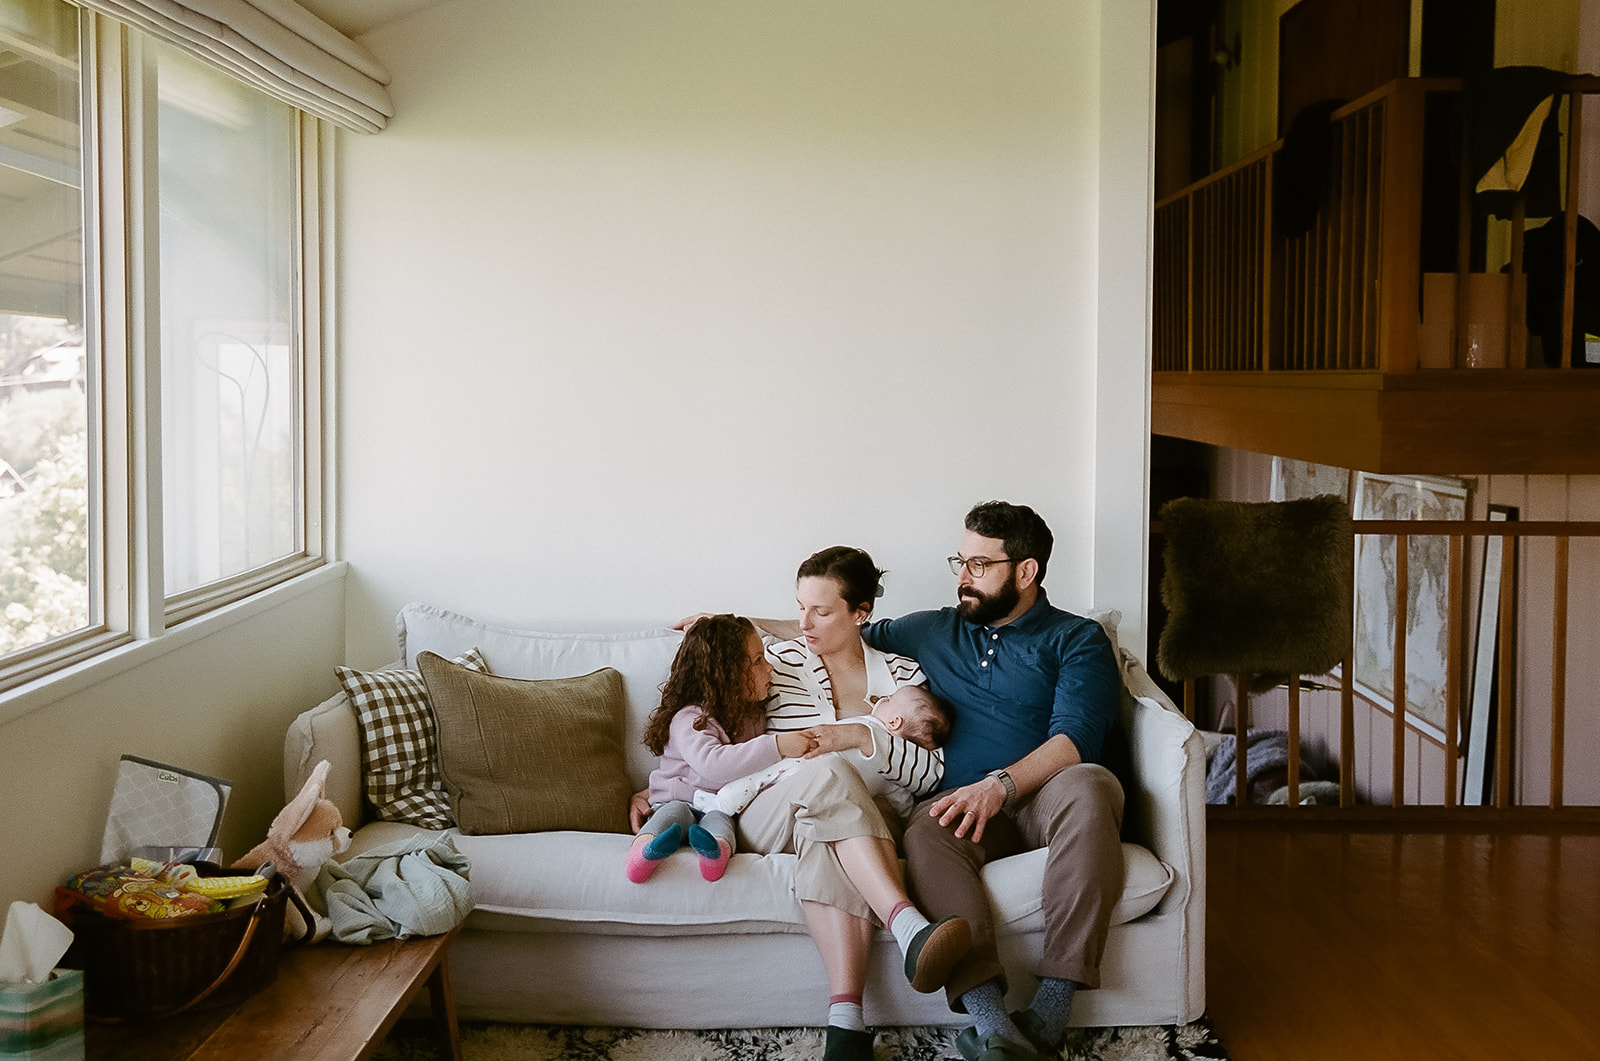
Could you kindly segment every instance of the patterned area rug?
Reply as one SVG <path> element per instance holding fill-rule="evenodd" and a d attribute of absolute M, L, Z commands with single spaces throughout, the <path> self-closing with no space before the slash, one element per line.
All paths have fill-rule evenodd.
<path fill-rule="evenodd" d="M 823 1031 L 815 1028 L 693 1031 L 669 1031 L 484 1023 L 462 1024 L 464 1061 L 820 1061 L 823 1051 Z M 1065 1061 L 1227 1061 L 1228 1055 L 1204 1020 L 1177 1027 L 1074 1028 L 1059 1058 Z M 960 1061 L 953 1028 L 908 1027 L 877 1029 L 874 1061 Z M 427 1026 L 409 1021 L 395 1030 L 373 1061 L 433 1061 L 437 1054 Z"/>

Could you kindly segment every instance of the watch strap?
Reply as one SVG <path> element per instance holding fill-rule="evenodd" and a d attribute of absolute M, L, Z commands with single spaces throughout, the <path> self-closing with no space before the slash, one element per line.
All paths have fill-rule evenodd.
<path fill-rule="evenodd" d="M 1005 768 L 989 771 L 988 776 L 998 779 L 1004 787 L 1006 794 L 1001 807 L 1002 811 L 1008 811 L 1015 802 L 1017 794 L 1015 783 Z"/>

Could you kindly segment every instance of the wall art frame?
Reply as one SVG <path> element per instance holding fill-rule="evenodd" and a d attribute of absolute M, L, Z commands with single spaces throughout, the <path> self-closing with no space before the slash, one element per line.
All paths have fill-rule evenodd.
<path fill-rule="evenodd" d="M 1505 564 L 1517 562 L 1514 538 L 1510 557 L 1505 556 L 1504 544 L 1508 539 L 1492 535 L 1484 539 L 1473 653 L 1473 668 L 1470 677 L 1470 699 L 1465 722 L 1468 732 L 1462 747 L 1467 761 L 1462 781 L 1461 805 L 1484 806 L 1493 802 L 1495 777 L 1495 737 L 1498 708 L 1499 636 L 1502 574 Z M 1492 504 L 1487 507 L 1486 519 L 1492 522 L 1515 521 L 1519 514 L 1516 507 Z"/>
<path fill-rule="evenodd" d="M 1448 537 L 1434 535 L 1409 537 L 1408 569 L 1405 706 L 1407 724 L 1440 743 L 1444 743 L 1446 673 L 1448 668 Z M 1354 619 L 1352 655 L 1355 687 L 1362 695 L 1390 713 L 1394 711 L 1394 663 L 1396 536 L 1361 534 L 1357 524 Z M 1473 480 L 1425 475 L 1402 475 L 1356 472 L 1353 505 L 1354 519 L 1411 520 L 1466 520 Z"/>

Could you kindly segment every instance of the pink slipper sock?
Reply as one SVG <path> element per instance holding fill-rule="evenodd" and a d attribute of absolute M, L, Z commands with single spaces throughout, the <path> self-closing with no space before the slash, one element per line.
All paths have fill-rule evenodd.
<path fill-rule="evenodd" d="M 626 863 L 626 875 L 632 883 L 644 883 L 664 860 L 647 858 L 645 852 L 652 836 L 640 836 L 631 844 Z"/>
<path fill-rule="evenodd" d="M 706 881 L 717 881 L 723 876 L 733 853 L 731 846 L 724 840 L 718 838 L 719 855 L 715 858 L 709 858 L 703 855 L 698 855 L 701 875 Z"/>

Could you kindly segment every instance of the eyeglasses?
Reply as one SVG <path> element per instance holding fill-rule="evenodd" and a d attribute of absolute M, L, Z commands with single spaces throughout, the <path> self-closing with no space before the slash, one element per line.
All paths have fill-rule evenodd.
<path fill-rule="evenodd" d="M 1017 563 L 1017 559 L 1007 558 L 998 559 L 978 558 L 963 558 L 959 556 L 951 556 L 947 558 L 952 573 L 959 576 L 964 568 L 974 578 L 982 578 L 988 565 L 1006 563 Z"/>

